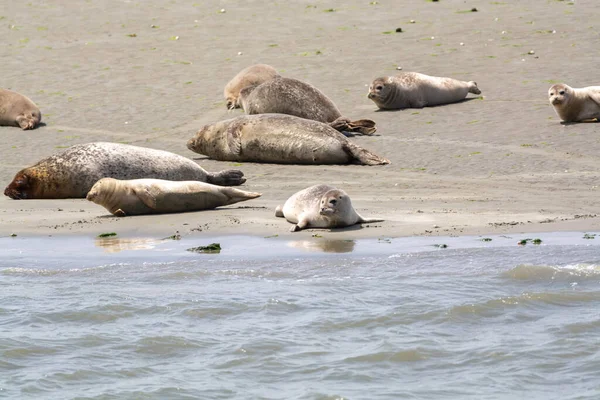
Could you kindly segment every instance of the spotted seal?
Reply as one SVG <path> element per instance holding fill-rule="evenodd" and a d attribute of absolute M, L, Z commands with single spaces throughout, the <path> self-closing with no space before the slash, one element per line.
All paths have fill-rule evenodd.
<path fill-rule="evenodd" d="M 86 197 L 89 200 L 104 207 L 114 215 L 121 217 L 129 215 L 156 214 L 195 211 L 210 209 L 260 197 L 260 193 L 244 191 L 230 187 L 218 186 L 199 181 L 171 181 L 156 179 L 119 180 L 112 178 L 102 178 L 91 188 Z"/>
<path fill-rule="evenodd" d="M 276 216 L 285 218 L 288 222 L 296 224 L 289 230 L 293 232 L 309 228 L 339 228 L 358 224 L 384 221 L 382 219 L 368 218 L 361 217 L 354 209 L 350 198 L 345 191 L 341 190 L 329 185 L 321 184 L 301 190 L 290 197 L 283 205 L 276 208 Z"/>
<path fill-rule="evenodd" d="M 29 98 L 19 93 L 4 89 L 0 89 L 0 125 L 7 126 L 18 126 L 25 130 L 33 129 L 41 122 L 42 116 L 40 111 L 36 104 Z"/>
<path fill-rule="evenodd" d="M 277 113 L 286 114 L 330 124 L 335 130 L 342 131 L 357 132 L 369 135 L 373 134 L 376 130 L 375 122 L 367 119 L 353 121 L 343 116 L 333 101 L 318 89 L 312 85 L 293 78 L 278 77 L 258 85 L 246 87 L 240 91 L 240 101 L 246 114 L 254 114 Z"/>
<path fill-rule="evenodd" d="M 239 100 L 240 91 L 244 88 L 250 86 L 255 86 L 274 78 L 280 76 L 272 66 L 265 64 L 256 64 L 248 67 L 239 72 L 232 80 L 228 82 L 224 89 L 224 96 L 226 100 L 226 105 L 228 109 L 240 108 L 241 104 Z"/>
<path fill-rule="evenodd" d="M 548 95 L 550 103 L 554 108 L 559 117 L 566 122 L 597 122 L 600 118 L 600 86 L 593 86 L 581 88 L 574 88 L 562 83 L 553 85 L 548 91 Z"/>
<path fill-rule="evenodd" d="M 185 180 L 197 180 L 219 185 L 238 185 L 244 182 L 243 173 L 238 170 L 226 170 L 216 173 L 207 172 L 195 162 L 182 156 L 165 151 L 117 143 L 96 142 L 71 146 L 64 151 L 46 158 L 34 165 L 18 172 L 12 181 L 5 189 L 4 194 L 13 199 L 84 198 L 95 183 L 102 178 L 107 177 L 122 179 L 154 178 L 178 181 Z"/>
<path fill-rule="evenodd" d="M 368 98 L 372 100 L 380 109 L 422 108 L 426 106 L 433 106 L 457 102 L 465 99 L 468 93 L 481 94 L 476 82 L 471 81 L 467 82 L 445 77 L 436 77 L 414 72 L 405 72 L 394 76 L 376 78 L 369 88 Z"/>
<path fill-rule="evenodd" d="M 368 165 L 389 164 L 389 160 L 378 156 L 349 141 L 345 136 L 328 125 L 320 122 L 283 114 L 261 114 L 257 115 L 245 115 L 204 126 L 188 141 L 187 146 L 192 151 L 206 155 L 216 160 L 227 161 L 244 161 L 289 164 L 343 164 L 354 163 Z"/>

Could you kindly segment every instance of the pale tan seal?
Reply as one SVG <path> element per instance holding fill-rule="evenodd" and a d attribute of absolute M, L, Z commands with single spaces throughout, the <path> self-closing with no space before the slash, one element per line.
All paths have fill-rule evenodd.
<path fill-rule="evenodd" d="M 16 92 L 4 89 L 0 89 L 0 125 L 7 126 L 18 126 L 25 130 L 34 129 L 41 121 L 42 116 L 40 110 L 32 100 L 25 96 Z"/>
<path fill-rule="evenodd" d="M 154 179 L 119 180 L 112 178 L 104 178 L 96 182 L 86 196 L 87 200 L 91 201 L 104 207 L 113 215 L 121 217 L 131 215 L 173 213 L 206 210 L 260 197 L 260 193 L 244 191 L 230 187 L 218 186 L 199 181 L 173 181 Z"/>
<path fill-rule="evenodd" d="M 164 151 L 117 143 L 96 142 L 85 144 L 75 145 L 58 154 L 46 158 L 34 165 L 18 172 L 11 183 L 6 188 L 3 194 L 14 199 L 82 198 L 84 198 L 95 183 L 102 178 L 107 177 L 123 179 L 156 178 L 176 181 L 191 180 L 203 181 L 219 185 L 238 185 L 244 182 L 243 173 L 238 170 L 227 170 L 216 173 L 210 173 L 188 158 Z"/>
<path fill-rule="evenodd" d="M 600 86 L 593 86 L 582 88 L 573 88 L 565 84 L 554 84 L 548 91 L 549 100 L 559 117 L 566 122 L 597 122 L 600 118 Z"/>
<path fill-rule="evenodd" d="M 460 81 L 455 79 L 443 77 L 436 77 L 414 72 L 406 72 L 393 76 L 376 78 L 369 88 L 368 98 L 372 100 L 380 109 L 420 108 L 458 102 L 465 99 L 468 93 L 480 94 L 481 92 L 474 81 Z"/>
<path fill-rule="evenodd" d="M 361 217 L 354 209 L 349 196 L 343 190 L 327 185 L 321 184 L 304 189 L 296 193 L 289 198 L 282 207 L 278 206 L 276 209 L 276 217 L 284 217 L 288 222 L 296 224 L 289 230 L 293 232 L 309 228 L 340 228 L 358 224 L 384 221 L 382 219 L 368 218 Z"/>
<path fill-rule="evenodd" d="M 329 124 L 338 131 L 358 132 L 369 135 L 373 134 L 376 130 L 375 122 L 367 119 L 353 121 L 343 116 L 334 102 L 314 86 L 296 79 L 290 78 L 278 77 L 256 86 L 248 86 L 240 91 L 240 101 L 246 114 L 255 114 L 276 113 L 292 115 Z"/>
<path fill-rule="evenodd" d="M 226 100 L 226 105 L 228 109 L 240 108 L 241 104 L 239 100 L 240 91 L 244 88 L 250 86 L 255 86 L 272 79 L 280 76 L 272 66 L 265 64 L 256 64 L 248 67 L 239 72 L 232 80 L 228 82 L 224 89 L 224 96 Z"/>
<path fill-rule="evenodd" d="M 244 161 L 289 164 L 342 164 L 355 163 L 367 165 L 389 164 L 389 160 L 378 156 L 354 144 L 343 135 L 328 125 L 320 122 L 282 114 L 261 114 L 257 115 L 246 115 L 204 126 L 187 144 L 188 149 L 220 161 Z"/>

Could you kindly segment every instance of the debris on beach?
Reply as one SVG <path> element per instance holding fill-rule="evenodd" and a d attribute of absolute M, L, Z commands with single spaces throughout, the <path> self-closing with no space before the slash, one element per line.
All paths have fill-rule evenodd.
<path fill-rule="evenodd" d="M 181 240 L 181 236 L 178 231 L 173 235 L 169 236 L 162 239 L 160 240 Z"/>
<path fill-rule="evenodd" d="M 530 242 L 534 244 L 535 245 L 540 245 L 542 242 L 542 240 L 538 238 L 534 239 L 528 238 L 527 239 L 523 239 L 518 242 L 518 245 L 523 246 Z"/>
<path fill-rule="evenodd" d="M 17 237 L 17 234 L 13 233 L 9 236 L 12 237 Z"/>
<path fill-rule="evenodd" d="M 221 247 L 219 243 L 212 243 L 206 246 L 200 246 L 187 249 L 187 251 L 199 253 L 204 253 L 211 254 L 220 253 L 221 249 Z"/>
<path fill-rule="evenodd" d="M 583 239 L 595 239 L 596 235 L 597 234 L 591 234 L 585 233 L 583 237 Z"/>
<path fill-rule="evenodd" d="M 446 244 L 435 244 L 432 246 L 436 247 L 441 248 L 448 248 L 448 245 Z"/>
<path fill-rule="evenodd" d="M 110 232 L 106 233 L 102 233 L 97 236 L 99 238 L 112 237 L 117 236 L 117 233 L 113 232 Z"/>

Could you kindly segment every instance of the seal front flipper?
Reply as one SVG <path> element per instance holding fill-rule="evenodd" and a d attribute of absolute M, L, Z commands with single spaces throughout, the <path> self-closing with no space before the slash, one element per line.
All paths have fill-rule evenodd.
<path fill-rule="evenodd" d="M 309 222 L 306 215 L 300 215 L 298 219 L 298 221 L 290 230 L 290 232 L 295 232 L 299 231 L 308 227 Z"/>
<path fill-rule="evenodd" d="M 343 150 L 353 159 L 357 161 L 359 164 L 368 165 L 381 165 L 390 164 L 390 161 L 384 158 L 380 157 L 373 153 L 356 145 L 350 141 L 346 141 L 342 146 Z"/>
<path fill-rule="evenodd" d="M 208 173 L 207 178 L 207 182 L 215 185 L 224 186 L 235 186 L 243 184 L 247 180 L 242 176 L 244 176 L 243 172 L 239 170 L 230 169 L 212 173 Z"/>
<path fill-rule="evenodd" d="M 118 209 L 114 211 L 113 210 L 112 214 L 118 217 L 125 217 L 127 215 L 122 209 Z"/>
<path fill-rule="evenodd" d="M 340 117 L 328 124 L 333 128 L 343 133 L 344 131 L 349 132 L 357 132 L 364 135 L 371 135 L 377 131 L 376 124 L 373 120 L 363 119 L 355 121 L 351 121 L 345 117 Z"/>
<path fill-rule="evenodd" d="M 153 190 L 152 186 L 147 186 L 142 189 L 132 189 L 133 193 L 150 209 L 155 210 L 157 205 L 156 194 L 160 194 L 160 190 L 158 189 Z"/>

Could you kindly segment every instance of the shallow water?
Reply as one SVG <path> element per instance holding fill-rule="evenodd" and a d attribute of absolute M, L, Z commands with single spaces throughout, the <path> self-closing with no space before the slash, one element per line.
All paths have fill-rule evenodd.
<path fill-rule="evenodd" d="M 537 235 L 543 244 L 517 246 L 517 241 L 530 236 L 493 237 L 488 243 L 476 238 L 421 238 L 331 241 L 321 237 L 295 241 L 240 237 L 184 240 L 63 238 L 0 238 L 0 398 L 15 399 L 524 399 L 600 399 L 600 238 L 583 240 L 583 233 Z M 224 247 L 220 254 L 194 254 L 184 249 L 217 241 Z"/>

